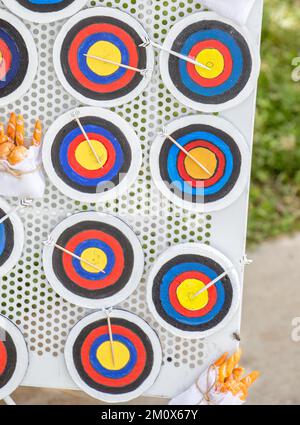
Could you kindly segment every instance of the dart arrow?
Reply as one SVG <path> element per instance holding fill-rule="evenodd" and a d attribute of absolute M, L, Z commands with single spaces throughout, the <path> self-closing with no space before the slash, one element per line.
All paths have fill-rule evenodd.
<path fill-rule="evenodd" d="M 86 132 L 78 116 L 78 112 L 76 111 L 75 110 L 72 114 L 72 118 L 74 118 L 78 125 L 81 131 L 85 138 L 85 139 L 89 146 L 95 158 L 99 164 L 102 169 L 103 166 L 101 160 L 98 155 L 96 151 L 93 146 L 93 145 Z"/>
<path fill-rule="evenodd" d="M 191 300 L 195 299 L 196 297 L 200 295 L 207 290 L 212 286 L 219 282 L 220 281 L 227 275 L 228 275 L 231 270 L 235 269 L 235 267 L 232 267 L 225 271 L 220 275 L 208 284 L 203 288 L 196 293 L 191 296 Z"/>
<path fill-rule="evenodd" d="M 192 155 L 182 146 L 171 136 L 169 135 L 164 131 L 163 130 L 163 135 L 167 138 L 174 144 L 188 157 L 192 160 L 204 171 L 211 177 L 212 175 L 212 173 L 201 163 Z"/>
<path fill-rule="evenodd" d="M 49 236 L 48 240 L 44 242 L 44 245 L 49 246 L 53 246 L 58 249 L 65 253 L 82 262 L 88 265 L 94 269 L 100 272 L 105 274 L 105 271 L 94 264 L 91 263 L 83 258 L 68 250 L 55 243 L 51 237 Z"/>
<path fill-rule="evenodd" d="M 142 47 L 146 47 L 150 45 L 176 57 L 180 59 L 207 70 L 211 70 L 211 68 L 207 66 L 200 62 L 199 62 L 192 58 L 188 56 L 183 55 L 173 50 L 166 48 L 163 46 L 159 44 L 148 38 L 139 46 Z"/>
<path fill-rule="evenodd" d="M 110 314 L 109 316 L 109 312 L 106 311 L 108 325 L 109 333 L 110 343 L 112 358 L 114 368 L 116 365 L 115 357 L 114 344 L 112 328 Z"/>
<path fill-rule="evenodd" d="M 147 70 L 134 67 L 120 63 L 98 56 L 86 54 L 84 54 L 85 57 L 93 59 L 104 62 L 118 66 L 132 71 L 137 72 L 143 75 L 145 75 L 147 71 Z"/>

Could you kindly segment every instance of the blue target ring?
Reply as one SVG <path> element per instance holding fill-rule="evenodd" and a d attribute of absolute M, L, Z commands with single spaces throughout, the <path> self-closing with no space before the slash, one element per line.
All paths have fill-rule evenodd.
<path fill-rule="evenodd" d="M 81 193 L 92 194 L 101 193 L 116 187 L 120 184 L 125 177 L 132 166 L 132 150 L 126 134 L 116 125 L 112 122 L 95 116 L 87 116 L 80 119 L 81 123 L 90 139 L 94 139 L 102 144 L 102 150 L 105 155 L 106 162 L 103 160 L 102 166 L 92 170 L 87 167 L 82 161 L 84 158 L 83 154 L 78 158 L 76 154 L 78 146 L 86 140 L 76 122 L 72 120 L 60 129 L 55 138 L 51 147 L 51 159 L 52 165 L 56 173 L 63 182 L 71 188 Z"/>
<path fill-rule="evenodd" d="M 2 224 L 0 224 L 0 258 L 3 254 L 6 246 L 6 235 L 5 226 L 2 222 Z"/>
<path fill-rule="evenodd" d="M 213 286 L 207 289 L 207 302 L 198 309 L 192 310 L 182 304 L 178 292 L 180 285 L 187 280 L 194 280 L 199 281 L 207 285 L 224 272 L 223 267 L 211 258 L 203 255 L 193 254 L 183 254 L 172 257 L 160 267 L 153 278 L 151 292 L 152 302 L 157 313 L 164 322 L 179 330 L 189 332 L 202 332 L 210 330 L 219 324 L 227 315 L 232 305 L 233 297 L 233 288 L 232 283 L 228 275 L 224 277 Z M 190 291 L 194 293 L 191 286 Z"/>
<path fill-rule="evenodd" d="M 91 69 L 90 66 L 93 68 L 86 56 L 90 48 L 100 41 L 110 42 L 113 47 L 114 51 L 118 51 L 117 58 L 112 57 L 113 62 L 118 62 L 120 56 L 120 62 L 133 68 L 147 69 L 147 50 L 140 46 L 143 42 L 142 38 L 133 26 L 127 24 L 125 20 L 103 15 L 99 11 L 99 15 L 89 17 L 78 21 L 66 34 L 60 50 L 60 65 L 68 84 L 81 96 L 96 102 L 106 102 L 115 100 L 123 97 L 136 90 L 144 80 L 144 76 L 141 73 L 120 67 L 116 69 L 111 69 L 110 75 L 98 75 L 97 69 Z M 109 59 L 111 50 L 107 49 L 108 56 L 103 55 Z M 101 57 L 101 48 L 98 56 Z"/>
<path fill-rule="evenodd" d="M 91 46 L 93 46 L 96 42 L 101 41 L 106 41 L 110 42 L 116 46 L 120 50 L 122 57 L 121 62 L 126 65 L 129 65 L 129 55 L 128 50 L 123 42 L 118 37 L 111 33 L 96 33 L 86 38 L 78 50 L 78 55 L 77 53 L 79 67 L 84 75 L 89 78 L 89 80 L 99 84 L 109 84 L 121 78 L 126 73 L 126 69 L 121 67 L 115 72 L 113 74 L 106 76 L 102 76 L 98 75 L 91 70 L 88 66 L 86 57 L 83 55 L 87 54 Z"/>
<path fill-rule="evenodd" d="M 122 231 L 116 227 L 101 221 L 101 219 L 97 221 L 80 221 L 76 224 L 66 229 L 57 240 L 57 244 L 65 248 L 67 252 L 73 252 L 79 257 L 84 257 L 83 252 L 88 249 L 93 248 L 96 250 L 100 250 L 105 254 L 106 262 L 100 253 L 100 258 L 93 258 L 93 252 L 89 253 L 87 260 L 92 264 L 97 264 L 105 273 L 95 270 L 95 273 L 91 272 L 82 267 L 80 260 L 73 258 L 69 255 L 59 250 L 53 251 L 52 266 L 53 270 L 60 283 L 69 291 L 79 296 L 91 299 L 103 299 L 114 295 L 126 287 L 133 274 L 134 262 L 134 253 L 132 244 Z"/>
<path fill-rule="evenodd" d="M 166 273 L 162 280 L 160 288 L 160 297 L 162 308 L 165 310 L 166 314 L 175 320 L 183 324 L 191 326 L 196 326 L 204 324 L 214 319 L 215 316 L 222 310 L 225 299 L 225 294 L 223 284 L 219 282 L 215 285 L 217 292 L 217 301 L 213 309 L 209 313 L 202 317 L 192 318 L 183 316 L 176 311 L 170 302 L 169 295 L 169 288 L 171 283 L 180 273 L 194 271 L 198 271 L 203 273 L 208 276 L 212 280 L 218 276 L 215 271 L 205 265 L 197 263 L 183 263 L 185 264 L 180 264 L 173 267 Z"/>
<path fill-rule="evenodd" d="M 215 160 L 214 169 L 211 169 L 211 176 L 201 176 L 198 178 L 192 175 L 186 167 L 181 150 L 167 138 L 163 141 L 159 156 L 159 168 L 160 178 L 169 189 L 181 199 L 186 200 L 195 204 L 207 204 L 212 203 L 221 199 L 228 195 L 233 189 L 237 183 L 241 173 L 242 159 L 240 148 L 234 139 L 230 134 L 215 127 L 203 124 L 193 124 L 181 128 L 170 134 L 177 142 L 187 150 L 191 149 L 204 148 L 209 154 L 214 156 Z"/>
<path fill-rule="evenodd" d="M 15 0 L 25 8 L 33 12 L 40 13 L 47 13 L 63 11 L 63 10 L 71 5 L 71 4 L 75 2 L 75 0 Z"/>
<path fill-rule="evenodd" d="M 4 222 L 0 224 L 0 267 L 2 267 L 8 261 L 12 254 L 15 246 L 15 234 L 13 225 L 10 219 L 9 218 L 4 221 Z M 3 218 L 6 214 L 6 212 L 0 208 L 0 219 Z"/>
<path fill-rule="evenodd" d="M 85 124 L 84 128 L 88 135 L 91 134 L 96 134 L 108 140 L 112 146 L 114 152 L 115 160 L 111 167 L 107 170 L 104 165 L 105 172 L 99 171 L 102 176 L 92 178 L 81 174 L 76 170 L 72 168 L 69 162 L 69 154 L 74 156 L 74 152 L 70 152 L 70 147 L 75 139 L 82 136 L 81 130 L 77 127 L 68 126 L 66 131 L 63 130 L 57 138 L 53 146 L 53 162 L 61 172 L 64 180 L 66 179 L 74 184 L 77 189 L 78 185 L 82 189 L 87 187 L 87 192 L 97 188 L 100 184 L 118 179 L 119 174 L 124 170 L 126 171 L 128 162 L 131 158 L 131 152 L 127 141 L 125 142 L 125 137 L 120 131 L 112 132 L 114 130 L 114 126 L 110 125 L 108 129 L 103 126 L 92 124 Z M 108 151 L 108 155 L 112 155 L 112 151 Z M 59 154 L 57 157 L 57 148 Z"/>
<path fill-rule="evenodd" d="M 186 183 L 179 174 L 177 167 L 177 159 L 180 152 L 179 148 L 175 145 L 172 146 L 169 152 L 167 163 L 168 174 L 170 179 L 179 190 L 183 192 L 186 192 L 191 195 L 202 196 L 212 195 L 220 191 L 228 183 L 233 171 L 233 158 L 232 153 L 229 147 L 225 142 L 215 135 L 207 132 L 198 132 L 190 133 L 177 140 L 180 145 L 184 147 L 188 143 L 195 140 L 205 140 L 210 142 L 219 148 L 224 153 L 226 160 L 226 168 L 223 177 L 214 185 L 210 187 L 198 188 L 200 187 L 195 188 L 188 185 Z"/>
<path fill-rule="evenodd" d="M 218 20 L 209 20 L 203 19 L 192 24 L 180 31 L 171 46 L 171 49 L 186 56 L 197 58 L 200 54 L 202 63 L 208 66 L 207 71 L 197 69 L 195 66 L 172 55 L 170 55 L 168 62 L 168 72 L 173 85 L 180 93 L 186 97 L 186 101 L 191 100 L 200 104 L 207 105 L 217 105 L 226 103 L 238 96 L 244 89 L 251 77 L 253 66 L 253 62 L 251 52 L 248 43 L 242 34 L 235 28 L 231 25 Z M 209 75 L 209 66 L 213 73 Z"/>
<path fill-rule="evenodd" d="M 102 375 L 108 378 L 114 379 L 118 379 L 122 378 L 126 376 L 131 372 L 135 365 L 137 361 L 137 352 L 135 347 L 131 341 L 127 338 L 123 336 L 118 334 L 114 334 L 114 341 L 117 341 L 125 345 L 129 351 L 130 357 L 128 363 L 122 369 L 118 370 L 109 370 L 102 366 L 97 357 L 97 351 L 100 345 L 110 340 L 109 335 L 107 334 L 97 338 L 91 347 L 90 354 L 90 361 L 95 370 Z"/>
<path fill-rule="evenodd" d="M 73 261 L 73 265 L 77 273 L 84 278 L 93 280 L 98 281 L 103 279 L 110 274 L 113 269 L 115 265 L 116 259 L 113 250 L 105 243 L 100 240 L 96 239 L 91 239 L 86 241 L 85 241 L 80 244 L 76 247 L 75 254 L 80 257 L 82 255 L 83 251 L 89 248 L 98 248 L 102 250 L 106 254 L 107 260 L 107 264 L 105 268 L 105 274 L 101 273 L 102 272 L 96 273 L 91 273 L 85 270 L 81 265 L 80 261 L 74 258 Z"/>
<path fill-rule="evenodd" d="M 30 2 L 29 3 L 41 5 L 55 4 L 62 3 L 65 1 L 63 0 L 26 0 Z"/>
<path fill-rule="evenodd" d="M 80 377 L 85 384 L 97 391 L 108 394 L 122 394 L 131 393 L 141 386 L 150 375 L 153 369 L 155 354 L 151 338 L 142 328 L 133 321 L 117 317 L 111 317 L 111 324 L 114 341 L 122 344 L 127 348 L 128 352 L 127 364 L 123 363 L 118 371 L 116 368 L 109 369 L 102 360 L 101 355 L 98 351 L 102 344 L 109 342 L 109 336 L 107 322 L 106 318 L 90 322 L 81 329 L 71 347 L 74 365 Z"/>
<path fill-rule="evenodd" d="M 86 125 L 84 127 L 87 134 L 91 133 L 95 133 L 100 135 L 104 137 L 109 140 L 112 144 L 114 148 L 116 156 L 116 160 L 114 165 L 103 177 L 95 178 L 89 178 L 82 176 L 73 170 L 68 161 L 68 155 L 69 147 L 76 137 L 81 136 L 81 130 L 77 128 L 73 130 L 68 134 L 64 138 L 61 143 L 59 157 L 62 169 L 67 177 L 74 182 L 82 186 L 86 186 L 95 187 L 101 183 L 109 181 L 116 177 L 120 171 L 124 162 L 124 155 L 122 149 L 118 140 L 111 132 L 104 128 L 93 125 Z"/>

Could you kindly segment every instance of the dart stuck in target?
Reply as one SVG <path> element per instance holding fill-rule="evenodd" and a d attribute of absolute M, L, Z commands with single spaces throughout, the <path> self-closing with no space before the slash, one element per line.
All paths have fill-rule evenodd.
<path fill-rule="evenodd" d="M 233 108 L 247 99 L 256 87 L 260 66 L 260 60 L 257 47 L 246 27 L 240 27 L 232 21 L 222 18 L 214 12 L 200 12 L 186 17 L 173 26 L 168 33 L 164 43 L 164 48 L 174 50 L 183 55 L 188 56 L 204 64 L 206 68 L 193 65 L 163 51 L 161 52 L 160 61 L 161 74 L 164 82 L 172 94 L 185 105 L 199 111 L 211 113 Z"/>
<path fill-rule="evenodd" d="M 50 179 L 59 190 L 72 199 L 87 202 L 102 202 L 118 197 L 129 189 L 137 178 L 142 162 L 142 153 L 139 139 L 133 128 L 119 115 L 109 110 L 93 107 L 83 107 L 68 112 L 60 116 L 51 126 L 45 136 L 42 155 L 45 169 Z"/>
<path fill-rule="evenodd" d="M 122 310 L 113 310 L 109 313 L 115 358 L 114 364 L 112 353 L 106 312 L 97 312 L 85 317 L 71 331 L 66 342 L 65 353 L 65 359 L 70 374 L 79 387 L 92 397 L 109 403 L 122 402 L 128 401 L 141 395 L 154 384 L 160 371 L 162 362 L 162 348 L 158 337 L 154 330 L 142 319 L 135 314 Z"/>
<path fill-rule="evenodd" d="M 240 283 L 238 274 L 229 259 L 217 250 L 204 244 L 187 243 L 173 246 L 163 253 L 157 260 L 149 273 L 147 288 L 147 298 L 149 309 L 159 323 L 167 330 L 180 337 L 187 338 L 206 338 L 219 331 L 228 324 L 238 309 L 240 301 Z M 214 281 L 214 286 L 209 285 Z"/>
<path fill-rule="evenodd" d="M 63 220 L 52 232 L 49 239 L 49 243 L 45 242 L 43 261 L 46 277 L 56 292 L 73 304 L 88 308 L 97 309 L 108 308 L 123 301 L 134 291 L 141 280 L 144 268 L 144 255 L 140 242 L 132 230 L 122 220 L 110 215 L 93 212 L 85 212 L 76 214 Z"/>
<path fill-rule="evenodd" d="M 69 20 L 63 27 L 56 40 L 54 48 L 54 65 L 58 78 L 68 92 L 82 103 L 94 106 L 107 107 L 119 106 L 132 100 L 141 94 L 149 84 L 154 67 L 154 52 L 152 46 L 142 47 L 143 40 L 148 36 L 142 25 L 130 15 L 116 9 L 98 7 L 82 11 Z"/>
<path fill-rule="evenodd" d="M 242 134 L 228 121 L 222 118 L 205 115 L 194 115 L 175 120 L 165 127 L 163 133 L 159 134 L 152 144 L 150 155 L 150 167 L 153 180 L 163 196 L 179 207 L 192 211 L 205 213 L 226 208 L 236 201 L 244 191 L 249 177 L 250 165 L 250 151 Z"/>

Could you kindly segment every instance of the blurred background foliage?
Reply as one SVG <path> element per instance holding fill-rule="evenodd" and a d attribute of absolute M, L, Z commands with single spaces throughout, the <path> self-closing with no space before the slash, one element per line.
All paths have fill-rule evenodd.
<path fill-rule="evenodd" d="M 300 82 L 294 82 L 291 75 L 295 67 L 291 65 L 293 58 L 300 57 L 300 0 L 265 0 L 264 21 L 262 37 L 262 69 L 259 85 L 254 150 L 248 240 L 250 244 L 259 243 L 263 240 L 300 229 L 300 125 L 299 121 L 300 89 Z"/>

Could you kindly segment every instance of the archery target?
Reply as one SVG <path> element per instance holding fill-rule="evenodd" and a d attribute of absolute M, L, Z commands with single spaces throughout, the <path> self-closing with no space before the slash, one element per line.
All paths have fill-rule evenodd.
<path fill-rule="evenodd" d="M 67 18 L 75 14 L 87 4 L 87 0 L 2 0 L 6 7 L 14 13 L 24 19 L 38 23 L 48 23 Z"/>
<path fill-rule="evenodd" d="M 28 90 L 32 84 L 36 74 L 38 62 L 36 47 L 32 35 L 22 22 L 13 15 L 3 10 L 0 10 L 0 105 L 11 103 L 23 96 Z"/>
<path fill-rule="evenodd" d="M 46 277 L 54 289 L 58 293 L 65 299 L 76 305 L 94 309 L 106 308 L 124 301 L 136 288 L 142 277 L 144 266 L 144 254 L 140 243 L 137 237 L 129 227 L 121 220 L 112 216 L 95 212 L 85 212 L 76 214 L 66 219 L 55 228 L 51 235 L 52 240 L 59 246 L 70 252 L 74 253 L 79 258 L 75 258 L 53 246 L 45 246 L 43 260 Z M 97 266 L 95 270 L 92 265 Z"/>
<path fill-rule="evenodd" d="M 142 153 L 139 140 L 134 130 L 125 120 L 115 113 L 99 108 L 85 107 L 77 110 L 80 121 L 100 161 L 97 161 L 84 135 L 73 117 L 74 110 L 63 115 L 55 121 L 46 134 L 43 145 L 43 161 L 46 172 L 54 185 L 67 196 L 73 199 L 86 202 L 100 202 L 115 198 L 128 189 L 136 180 L 142 164 Z"/>
<path fill-rule="evenodd" d="M 151 78 L 151 74 L 154 66 L 154 54 L 151 46 L 145 47 L 140 46 L 147 35 L 141 24 L 129 15 L 116 9 L 99 7 L 83 11 L 72 18 L 62 29 L 55 43 L 54 50 L 54 63 L 57 75 L 64 88 L 78 100 L 88 105 L 110 107 L 126 103 L 140 95 L 147 85 Z M 143 70 L 150 71 L 144 74 L 115 65 L 122 64 Z M 101 57 L 112 61 L 116 64 L 106 63 L 98 60 L 93 57 Z"/>
<path fill-rule="evenodd" d="M 8 272 L 16 265 L 20 258 L 22 253 L 24 242 L 24 230 L 23 225 L 20 219 L 16 213 L 14 213 L 2 223 L 0 225 L 0 276 L 4 275 Z M 11 211 L 12 207 L 9 206 L 7 202 L 0 198 L 0 220 L 5 216 Z"/>
<path fill-rule="evenodd" d="M 259 73 L 260 63 L 258 49 L 246 27 L 238 27 L 235 23 L 219 17 L 217 14 L 209 12 L 200 12 L 184 19 L 178 23 L 169 31 L 163 46 L 202 63 L 206 68 L 195 65 L 162 51 L 160 61 L 162 78 L 170 91 L 184 104 L 197 110 L 205 112 L 216 112 L 231 108 L 243 102 L 252 92 L 256 86 Z"/>
<path fill-rule="evenodd" d="M 3 316 L 0 316 L 0 400 L 5 398 L 12 394 L 23 381 L 28 365 L 28 352 L 24 338 L 19 329 L 10 321 Z"/>
<path fill-rule="evenodd" d="M 251 160 L 250 151 L 244 138 L 238 130 L 230 123 L 222 118 L 204 115 L 197 115 L 182 118 L 171 123 L 165 129 L 165 133 L 173 138 L 185 151 L 183 151 L 167 137 L 163 135 L 158 136 L 152 146 L 150 156 L 151 171 L 154 182 L 164 196 L 181 208 L 203 212 L 210 212 L 227 207 L 239 197 L 245 189 L 249 177 Z M 192 157 L 187 156 L 187 151 Z"/>
<path fill-rule="evenodd" d="M 218 251 L 204 244 L 187 243 L 174 246 L 160 256 L 149 274 L 147 298 L 149 307 L 156 320 L 165 328 L 177 336 L 191 338 L 205 338 L 217 332 L 229 322 L 237 310 L 240 300 L 240 288 L 239 277 L 232 264 L 225 256 Z M 229 273 L 224 278 L 197 296 L 196 294 L 225 271 Z"/>
<path fill-rule="evenodd" d="M 160 371 L 162 360 L 162 352 L 160 342 L 154 330 L 141 318 L 129 312 L 121 310 L 113 310 L 110 314 L 113 338 L 113 343 L 115 358 L 115 363 L 113 364 L 107 318 L 105 312 L 96 312 L 84 318 L 71 330 L 65 346 L 65 357 L 68 370 L 75 383 L 84 391 L 94 398 L 107 402 L 125 402 L 140 396 L 153 385 Z"/>

